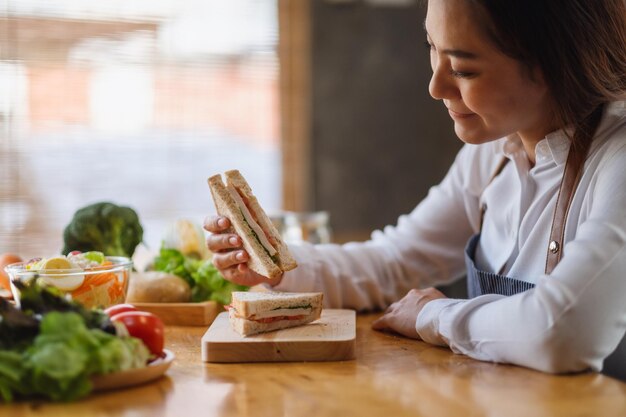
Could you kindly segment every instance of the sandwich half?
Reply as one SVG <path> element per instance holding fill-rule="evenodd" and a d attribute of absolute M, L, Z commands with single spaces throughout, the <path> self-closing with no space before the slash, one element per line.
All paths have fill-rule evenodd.
<path fill-rule="evenodd" d="M 229 320 L 232 328 L 243 336 L 300 326 L 314 321 L 321 317 L 323 293 L 292 293 L 270 292 L 232 292 L 232 299 L 229 309 Z"/>
<path fill-rule="evenodd" d="M 259 274 L 269 278 L 275 278 L 284 272 L 295 268 L 297 264 L 276 228 L 258 202 L 247 182 L 238 170 L 225 171 L 226 185 L 219 174 L 209 177 L 208 182 L 217 212 L 230 220 L 232 227 L 230 231 L 239 235 L 243 243 L 243 247 L 249 255 L 248 267 Z"/>

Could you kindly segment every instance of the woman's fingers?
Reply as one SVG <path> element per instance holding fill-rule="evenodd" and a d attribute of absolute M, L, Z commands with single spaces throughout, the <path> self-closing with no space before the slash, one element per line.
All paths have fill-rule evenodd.
<path fill-rule="evenodd" d="M 208 216 L 204 222 L 204 228 L 211 233 L 206 239 L 206 243 L 209 250 L 214 253 L 222 251 L 228 251 L 242 247 L 242 241 L 236 234 L 228 233 L 223 233 L 230 228 L 230 222 L 226 217 L 220 216 Z"/>
<path fill-rule="evenodd" d="M 390 305 L 381 317 L 372 323 L 372 328 L 376 330 L 384 330 L 389 329 L 408 337 L 418 339 L 419 335 L 415 327 L 415 323 L 418 316 L 426 304 L 434 299 L 447 298 L 444 294 L 434 288 L 420 289 L 414 289 L 409 291 L 406 296 Z"/>
<path fill-rule="evenodd" d="M 221 271 L 223 276 L 228 280 L 236 284 L 242 285 L 246 285 L 247 284 L 245 275 L 240 272 L 238 266 L 234 266 L 236 267 L 231 267 Z"/>
<path fill-rule="evenodd" d="M 218 253 L 214 253 L 212 260 L 215 267 L 220 270 L 226 270 L 226 269 L 248 261 L 249 257 L 245 251 L 241 250 L 236 250 L 234 251 Z"/>
<path fill-rule="evenodd" d="M 390 327 L 388 321 L 389 317 L 393 314 L 396 307 L 397 307 L 397 303 L 393 303 L 387 307 L 382 316 L 375 320 L 372 324 L 372 328 L 376 330 L 381 330 L 386 329 Z"/>
<path fill-rule="evenodd" d="M 208 249 L 212 252 L 218 252 L 226 250 L 230 250 L 242 247 L 241 239 L 235 234 L 212 234 L 206 237 L 206 242 Z"/>
<path fill-rule="evenodd" d="M 206 237 L 206 244 L 208 248 L 213 254 L 212 263 L 226 279 L 237 284 L 248 286 L 252 286 L 264 282 L 277 284 L 281 280 L 282 276 L 272 281 L 256 273 L 248 268 L 247 263 L 250 258 L 247 252 L 241 248 L 243 244 L 241 239 L 238 235 L 231 233 L 224 233 L 230 230 L 231 224 L 228 218 L 221 216 L 207 216 L 204 222 L 204 229 L 211 233 Z"/>
<path fill-rule="evenodd" d="M 387 321 L 387 317 L 388 316 L 384 315 L 383 316 L 375 320 L 372 324 L 372 328 L 375 330 L 381 330 L 389 328 Z"/>
<path fill-rule="evenodd" d="M 229 219 L 225 217 L 221 216 L 207 216 L 204 221 L 204 229 L 212 233 L 220 233 L 228 229 L 231 225 Z"/>
<path fill-rule="evenodd" d="M 250 271 L 245 263 L 239 263 L 223 268 L 217 267 L 220 271 L 223 276 L 228 280 L 236 284 L 243 285 L 255 285 L 250 283 L 251 279 L 250 275 Z M 232 261 L 224 261 L 227 262 L 233 262 Z M 222 262 L 221 260 L 217 262 Z M 215 263 L 215 257 L 214 260 Z"/>
<path fill-rule="evenodd" d="M 223 274 L 226 279 L 237 284 L 247 286 L 253 286 L 262 283 L 270 283 L 270 280 L 254 272 L 248 268 L 246 263 L 233 266 L 222 271 Z"/>

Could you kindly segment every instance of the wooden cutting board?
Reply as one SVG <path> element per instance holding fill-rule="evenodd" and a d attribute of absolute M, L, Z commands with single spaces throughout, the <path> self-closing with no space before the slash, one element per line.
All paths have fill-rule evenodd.
<path fill-rule="evenodd" d="M 319 320 L 302 326 L 244 337 L 233 330 L 230 325 L 227 312 L 220 313 L 202 338 L 201 342 L 202 360 L 206 362 L 228 363 L 237 362 L 281 362 L 304 361 L 335 361 L 350 360 L 355 358 L 356 326 L 355 310 L 324 309 Z"/>
<path fill-rule="evenodd" d="M 213 301 L 206 301 L 194 303 L 190 302 L 186 303 L 132 303 L 140 310 L 149 312 L 158 316 L 167 325 L 192 326 L 206 326 L 212 323 L 219 312 L 223 311 L 223 306 Z"/>

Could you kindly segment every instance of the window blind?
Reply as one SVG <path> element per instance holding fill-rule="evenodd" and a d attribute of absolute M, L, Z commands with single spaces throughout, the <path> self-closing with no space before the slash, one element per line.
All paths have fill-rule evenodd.
<path fill-rule="evenodd" d="M 151 250 L 157 250 L 164 231 L 175 219 L 186 218 L 199 223 L 214 210 L 206 180 L 212 174 L 235 168 L 242 170 L 268 212 L 281 208 L 281 154 L 279 137 L 278 66 L 276 51 L 278 38 L 276 1 L 252 0 L 149 0 L 5 0 L 0 2 L 0 252 L 14 252 L 23 257 L 49 256 L 62 250 L 62 231 L 78 208 L 101 200 L 135 208 L 144 227 L 144 241 Z"/>

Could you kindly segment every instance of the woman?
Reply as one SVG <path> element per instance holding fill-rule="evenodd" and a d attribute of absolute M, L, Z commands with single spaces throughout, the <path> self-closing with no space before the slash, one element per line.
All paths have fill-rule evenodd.
<path fill-rule="evenodd" d="M 215 252 L 214 263 L 228 279 L 243 284 L 267 283 L 278 291 L 324 291 L 327 307 L 352 307 L 360 310 L 389 307 L 373 328 L 388 329 L 486 361 L 511 363 L 549 372 L 601 370 L 605 359 L 616 349 L 626 330 L 626 181 L 626 10 L 624 0 L 575 0 L 559 1 L 529 0 L 429 0 L 425 26 L 433 73 L 429 93 L 447 107 L 458 137 L 466 143 L 444 180 L 408 215 L 400 217 L 397 226 L 373 233 L 371 241 L 342 245 L 305 245 L 291 247 L 300 266 L 270 283 L 245 267 L 247 256 L 237 236 L 221 233 L 230 225 L 227 219 L 212 216 L 206 222 L 208 248 Z M 454 280 L 468 273 L 470 300 L 450 299 L 431 287 Z"/>

